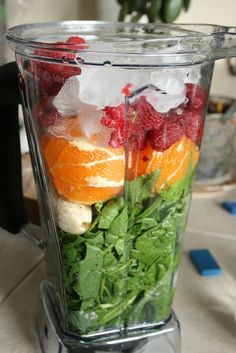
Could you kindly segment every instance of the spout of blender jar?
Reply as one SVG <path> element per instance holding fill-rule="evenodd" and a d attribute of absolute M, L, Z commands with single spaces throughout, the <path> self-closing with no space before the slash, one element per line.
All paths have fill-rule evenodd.
<path fill-rule="evenodd" d="M 232 57 L 236 57 L 236 27 L 221 27 L 225 30 L 221 33 L 217 33 L 213 34 L 214 42 L 215 45 L 213 46 L 208 55 L 208 60 L 213 60 L 213 61 Z M 209 47 L 211 48 L 211 44 Z"/>
<path fill-rule="evenodd" d="M 0 163 L 1 167 L 0 178 L 0 226 L 9 232 L 15 234 L 20 231 L 35 243 L 41 247 L 43 247 L 41 237 L 40 227 L 33 224 L 28 223 L 27 218 L 23 194 L 22 179 L 21 156 L 18 116 L 18 107 L 20 103 L 20 95 L 18 85 L 18 72 L 16 62 L 12 62 L 1 66 L 0 69 L 0 103 L 1 117 L 0 140 Z"/>

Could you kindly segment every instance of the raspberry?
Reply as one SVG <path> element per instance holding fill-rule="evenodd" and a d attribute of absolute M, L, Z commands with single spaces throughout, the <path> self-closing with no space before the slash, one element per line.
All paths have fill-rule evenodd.
<path fill-rule="evenodd" d="M 119 148 L 123 147 L 125 139 L 124 129 L 118 129 L 114 131 L 111 134 L 109 142 L 109 145 L 114 148 Z"/>
<path fill-rule="evenodd" d="M 37 78 L 39 91 L 42 96 L 56 96 L 65 82 L 65 80 L 72 76 L 81 74 L 81 69 L 78 67 L 70 67 L 58 64 L 50 64 L 43 62 L 35 62 L 31 67 L 31 71 Z"/>
<path fill-rule="evenodd" d="M 193 111 L 200 113 L 204 110 L 206 105 L 207 99 L 207 93 L 199 86 L 194 84 L 188 83 L 186 84 L 187 90 L 186 96 L 189 100 L 187 104 L 188 110 Z"/>
<path fill-rule="evenodd" d="M 65 80 L 72 76 L 81 74 L 81 69 L 77 66 L 68 66 L 54 63 L 50 63 L 38 61 L 32 61 L 31 64 L 30 71 L 37 77 L 39 90 L 42 96 L 56 95 L 64 84 Z M 48 57 L 56 59 L 60 59 L 64 57 L 72 60 L 75 58 L 75 54 L 64 51 L 57 51 L 45 49 L 37 49 L 34 53 L 35 55 L 44 57 Z M 66 42 L 58 42 L 54 45 L 62 48 L 83 49 L 86 47 L 81 45 L 81 43 L 84 43 L 84 39 L 79 37 L 74 36 L 69 38 Z"/>
<path fill-rule="evenodd" d="M 124 128 L 124 123 L 125 109 L 126 109 L 124 104 L 122 104 L 116 107 L 105 107 L 104 109 L 105 115 L 102 119 L 101 121 L 103 125 L 108 127 L 111 128 L 117 129 L 120 128 Z M 132 116 L 133 110 L 131 112 L 129 108 L 129 114 L 131 114 Z"/>
<path fill-rule="evenodd" d="M 128 111 L 128 117 L 125 123 L 126 105 L 122 104 L 116 107 L 105 107 L 104 110 L 105 115 L 102 117 L 101 122 L 105 127 L 116 129 L 112 132 L 109 144 L 113 147 L 122 147 L 127 139 L 131 137 L 132 134 L 137 127 L 136 119 L 132 124 L 132 122 L 135 112 L 134 108 L 131 106 L 129 106 Z"/>
<path fill-rule="evenodd" d="M 128 108 L 128 117 L 125 123 L 126 106 L 122 104 L 116 107 L 106 107 L 104 110 L 105 116 L 101 119 L 101 123 L 106 127 L 116 129 L 111 133 L 110 145 L 120 147 L 124 145 L 125 140 L 129 139 L 129 146 L 132 150 L 136 148 L 141 149 L 145 148 L 147 141 L 147 132 L 153 129 L 157 129 L 161 127 L 164 121 L 163 117 L 160 113 L 156 112 L 154 108 L 146 101 L 145 97 L 140 97 L 138 100 L 130 104 Z"/>
<path fill-rule="evenodd" d="M 130 96 L 131 94 L 131 85 L 132 87 L 131 83 L 129 83 L 125 85 L 121 91 L 125 96 Z"/>
<path fill-rule="evenodd" d="M 74 44 L 73 49 L 84 49 L 87 47 L 85 46 L 81 46 L 81 44 L 85 43 L 85 40 L 83 38 L 76 36 L 72 36 L 67 39 L 66 44 Z"/>
<path fill-rule="evenodd" d="M 144 155 L 142 158 L 143 163 L 144 162 L 148 162 L 150 159 L 151 158 L 147 155 Z"/>
<path fill-rule="evenodd" d="M 37 107 L 36 108 L 36 118 L 38 122 L 46 126 L 49 126 L 53 124 L 57 118 L 60 118 L 60 115 L 52 103 L 52 98 L 42 98 Z"/>
<path fill-rule="evenodd" d="M 149 140 L 152 147 L 154 149 L 158 151 L 163 152 L 167 149 L 173 144 L 181 139 L 184 134 L 184 133 L 181 127 L 176 121 L 172 121 L 167 118 L 165 122 L 161 128 L 157 130 L 151 130 L 149 133 Z"/>
<path fill-rule="evenodd" d="M 202 116 L 198 113 L 193 111 L 186 111 L 182 114 L 181 118 L 180 123 L 184 132 L 187 137 L 197 144 L 200 144 L 202 137 L 204 124 Z"/>
<path fill-rule="evenodd" d="M 143 132 L 141 131 L 137 134 L 133 133 L 129 138 L 129 149 L 132 150 L 137 150 L 135 149 L 143 150 L 147 145 L 147 135 L 143 130 Z"/>
<path fill-rule="evenodd" d="M 146 132 L 153 129 L 159 129 L 162 125 L 164 121 L 163 115 L 158 112 L 154 109 L 152 105 L 151 105 L 147 102 L 145 97 L 141 96 L 139 100 L 135 105 L 136 109 L 139 119 L 140 128 Z"/>

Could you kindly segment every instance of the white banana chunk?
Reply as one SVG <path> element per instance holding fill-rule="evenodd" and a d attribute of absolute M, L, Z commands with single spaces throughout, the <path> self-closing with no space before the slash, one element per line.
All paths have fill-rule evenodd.
<path fill-rule="evenodd" d="M 76 203 L 65 200 L 59 198 L 56 203 L 56 210 L 58 226 L 64 231 L 69 233 L 76 234 L 83 234 L 89 227 L 92 221 L 92 207 L 78 203 Z"/>

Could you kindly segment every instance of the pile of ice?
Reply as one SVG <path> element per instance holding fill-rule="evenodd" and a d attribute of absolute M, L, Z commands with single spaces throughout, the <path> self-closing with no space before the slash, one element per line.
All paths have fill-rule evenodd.
<path fill-rule="evenodd" d="M 99 112 L 106 106 L 117 106 L 124 102 L 124 94 L 121 90 L 130 83 L 131 93 L 148 86 L 152 87 L 144 90 L 140 94 L 146 96 L 147 101 L 159 112 L 167 112 L 171 109 L 176 107 L 185 101 L 186 97 L 185 77 L 186 71 L 181 75 L 180 71 L 162 70 L 128 69 L 109 66 L 100 66 L 94 67 L 84 66 L 80 75 L 69 78 L 65 83 L 58 94 L 55 98 L 53 103 L 62 116 L 70 116 L 78 114 L 84 119 L 85 125 L 88 125 L 86 135 L 98 132 L 101 127 L 96 121 L 100 121 L 101 115 Z"/>
<path fill-rule="evenodd" d="M 61 89 L 56 97 L 54 98 L 53 103 L 56 108 L 62 116 L 72 116 L 77 114 L 80 110 L 81 105 L 80 94 L 80 87 L 79 76 L 73 76 L 67 80 Z"/>
<path fill-rule="evenodd" d="M 89 105 L 95 106 L 98 111 L 106 106 L 117 106 L 124 102 L 124 95 L 121 90 L 128 84 L 131 84 L 131 90 L 134 91 L 150 84 L 155 86 L 161 90 L 147 90 L 142 93 L 158 112 L 166 112 L 185 101 L 186 90 L 183 77 L 178 71 L 174 73 L 167 71 L 135 70 L 123 69 L 115 67 L 104 67 L 84 67 L 80 75 L 69 78 L 64 85 L 54 100 L 54 104 L 58 111 L 63 115 L 72 115 L 80 112 L 82 103 Z"/>
<path fill-rule="evenodd" d="M 151 84 L 152 84 L 160 89 L 160 91 L 152 90 L 148 90 L 146 97 L 147 101 L 154 107 L 156 111 L 163 113 L 167 112 L 171 109 L 176 107 L 185 101 L 186 95 L 186 87 L 183 81 L 179 76 L 168 73 L 152 72 L 150 79 Z"/>

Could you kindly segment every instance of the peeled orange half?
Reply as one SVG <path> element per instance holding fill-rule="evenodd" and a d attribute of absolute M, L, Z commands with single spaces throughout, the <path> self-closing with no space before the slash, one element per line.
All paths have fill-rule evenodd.
<path fill-rule="evenodd" d="M 144 150 L 140 151 L 136 151 L 132 152 L 131 157 L 131 161 L 129 173 L 129 178 L 132 179 L 141 175 L 150 173 L 157 169 L 160 169 L 160 172 L 158 180 L 155 186 L 157 192 L 162 189 L 171 185 L 183 178 L 186 174 L 189 167 L 190 166 L 193 170 L 196 165 L 198 161 L 199 157 L 199 149 L 196 144 L 185 136 L 183 136 L 180 140 L 174 143 L 173 145 L 163 152 L 159 152 L 152 149 L 149 144 Z"/>
<path fill-rule="evenodd" d="M 88 205 L 114 197 L 123 188 L 124 180 L 124 170 L 125 166 L 123 149 L 103 148 L 94 144 L 87 139 L 81 137 L 71 140 L 51 135 L 43 138 L 44 143 L 42 145 L 43 152 L 52 181 L 58 193 L 67 199 L 83 203 Z"/>
<path fill-rule="evenodd" d="M 160 174 L 158 180 L 156 184 L 156 190 L 172 185 L 176 182 L 182 179 L 190 168 L 193 170 L 197 163 L 199 159 L 199 149 L 196 144 L 185 136 L 183 136 L 181 140 L 178 141 L 169 148 L 163 153 L 161 165 Z M 146 172 L 149 173 L 157 169 L 160 164 L 159 159 L 158 152 L 154 152 L 153 157 L 147 168 Z"/>

